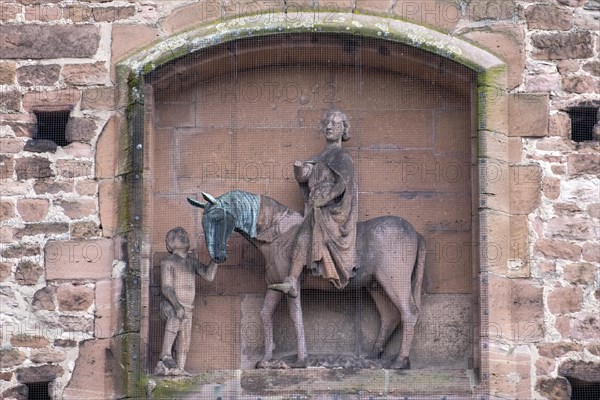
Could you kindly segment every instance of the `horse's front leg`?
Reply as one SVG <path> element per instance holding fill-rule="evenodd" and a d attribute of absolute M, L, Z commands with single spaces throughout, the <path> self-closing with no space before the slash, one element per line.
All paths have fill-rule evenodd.
<path fill-rule="evenodd" d="M 265 364 L 272 360 L 275 347 L 273 336 L 273 314 L 282 297 L 281 293 L 271 290 L 267 290 L 264 302 L 260 314 L 263 327 L 264 337 L 264 344 L 265 348 L 263 357 L 257 364 L 257 368 L 262 368 Z"/>
<path fill-rule="evenodd" d="M 293 298 L 288 296 L 287 298 L 289 313 L 294 324 L 297 338 L 297 361 L 291 366 L 294 368 L 305 368 L 307 365 L 307 352 L 302 313 L 300 290 L 299 282 L 297 284 L 297 290 L 298 296 Z"/>

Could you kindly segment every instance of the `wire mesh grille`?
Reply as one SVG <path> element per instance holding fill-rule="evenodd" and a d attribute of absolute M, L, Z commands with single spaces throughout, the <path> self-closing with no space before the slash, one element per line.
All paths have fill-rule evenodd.
<path fill-rule="evenodd" d="M 214 246 L 215 234 L 204 229 L 212 226 L 200 209 L 189 206 L 187 196 L 205 203 L 204 191 L 218 198 L 231 191 L 243 191 L 276 200 L 302 221 L 305 214 L 304 200 L 293 170 L 294 161 L 314 159 L 325 146 L 321 122 L 328 109 L 340 109 L 349 117 L 351 138 L 342 145 L 352 157 L 358 185 L 358 219 L 362 222 L 395 215 L 408 221 L 425 239 L 426 259 L 420 317 L 409 354 L 412 371 L 419 371 L 404 381 L 391 384 L 414 396 L 434 394 L 474 394 L 469 379 L 481 373 L 478 288 L 479 272 L 477 253 L 478 232 L 477 203 L 473 201 L 476 172 L 475 72 L 446 59 L 405 45 L 332 34 L 302 34 L 244 39 L 211 48 L 179 59 L 146 76 L 147 85 L 145 142 L 150 146 L 147 168 L 154 182 L 150 201 L 145 205 L 152 251 L 149 309 L 149 342 L 147 369 L 152 372 L 167 352 L 177 361 L 180 332 L 172 347 L 165 348 L 165 293 L 163 272 L 173 257 L 164 242 L 168 231 L 179 225 L 188 232 L 191 247 L 205 268 L 211 258 L 207 247 Z M 401 293 L 411 293 L 413 273 L 380 275 L 373 269 L 386 267 L 369 261 L 369 255 L 382 250 L 357 246 L 361 267 L 343 292 L 305 269 L 302 279 L 301 304 L 309 366 L 384 371 L 401 355 L 403 331 L 411 305 L 402 303 Z M 184 307 L 191 318 L 191 343 L 184 369 L 193 374 L 228 370 L 253 371 L 265 355 L 265 295 L 268 284 L 283 281 L 289 271 L 275 271 L 277 260 L 289 258 L 290 254 L 271 254 L 268 247 L 247 232 L 237 229 L 227 240 L 227 259 L 220 263 L 213 283 L 190 274 L 185 287 L 173 287 L 175 294 L 193 289 L 196 299 Z M 297 358 L 298 342 L 291 297 L 283 296 L 273 310 L 273 358 L 277 360 L 271 366 L 290 367 Z M 404 236 L 388 236 L 383 244 L 397 270 L 416 264 L 416 244 L 403 240 Z M 291 393 L 304 394 L 316 389 L 306 382 L 286 386 Z M 451 386 L 436 383 L 434 377 L 445 376 Z M 268 210 L 258 210 L 261 221 L 269 220 Z M 359 388 L 372 378 L 358 376 Z M 372 233 L 359 231 L 359 242 Z M 278 231 L 276 237 L 285 237 L 287 231 Z"/>

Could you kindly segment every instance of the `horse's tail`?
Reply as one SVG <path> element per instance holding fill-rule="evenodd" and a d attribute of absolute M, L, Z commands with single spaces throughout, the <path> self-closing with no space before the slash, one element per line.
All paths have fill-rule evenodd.
<path fill-rule="evenodd" d="M 417 255 L 416 262 L 413 273 L 412 278 L 412 291 L 413 301 L 416 308 L 417 312 L 420 312 L 421 302 L 422 287 L 424 274 L 426 253 L 426 243 L 424 238 L 421 234 L 417 233 Z"/>

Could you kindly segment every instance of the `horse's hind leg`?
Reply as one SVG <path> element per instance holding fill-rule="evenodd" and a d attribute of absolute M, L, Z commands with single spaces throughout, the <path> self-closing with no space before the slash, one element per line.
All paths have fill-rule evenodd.
<path fill-rule="evenodd" d="M 374 344 L 373 351 L 369 358 L 374 359 L 379 359 L 383 353 L 385 345 L 394 330 L 400 321 L 400 314 L 398 310 L 379 286 L 375 288 L 370 288 L 369 292 L 374 300 L 380 316 L 380 326 L 377 338 Z"/>
<path fill-rule="evenodd" d="M 273 336 L 273 314 L 282 297 L 281 293 L 271 290 L 267 290 L 264 302 L 260 314 L 263 327 L 264 339 L 264 344 L 265 348 L 262 360 L 257 364 L 257 368 L 260 368 L 262 363 L 268 362 L 272 359 L 275 346 Z"/>
<path fill-rule="evenodd" d="M 391 280 L 379 282 L 384 288 L 390 299 L 401 313 L 402 331 L 402 339 L 401 350 L 397 358 L 391 366 L 394 369 L 410 369 L 409 356 L 417 322 L 418 322 L 419 314 L 415 307 L 411 307 L 412 299 L 412 292 L 409 284 L 407 288 Z"/>

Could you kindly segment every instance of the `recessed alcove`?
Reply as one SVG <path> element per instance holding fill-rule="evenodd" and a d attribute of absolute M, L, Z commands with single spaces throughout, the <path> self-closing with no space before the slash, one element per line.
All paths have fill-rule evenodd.
<path fill-rule="evenodd" d="M 160 297 L 159 261 L 166 255 L 164 238 L 169 229 L 180 225 L 190 233 L 204 263 L 209 260 L 200 223 L 201 213 L 187 204 L 186 197 L 199 197 L 201 190 L 217 196 L 233 189 L 268 195 L 300 212 L 303 200 L 293 176 L 292 163 L 318 153 L 323 145 L 319 122 L 329 108 L 341 109 L 350 117 L 352 138 L 343 145 L 352 153 L 358 177 L 360 221 L 383 215 L 397 215 L 409 220 L 428 242 L 422 312 L 411 354 L 412 369 L 466 372 L 478 368 L 478 314 L 476 281 L 478 257 L 476 72 L 451 60 L 408 45 L 341 34 L 309 34 L 286 34 L 237 40 L 198 51 L 166 64 L 145 76 L 144 99 L 144 179 L 143 230 L 149 249 L 149 278 L 145 329 L 149 332 L 145 366 L 151 373 L 160 351 L 163 325 L 158 316 Z M 230 238 L 228 261 L 220 266 L 214 283 L 198 279 L 192 343 L 187 368 L 192 373 L 253 368 L 264 351 L 259 313 L 266 289 L 262 256 L 239 235 Z M 379 315 L 367 291 L 324 293 L 308 291 L 302 294 L 308 352 L 315 355 L 339 354 L 358 357 L 367 356 L 375 340 Z M 295 350 L 295 334 L 284 303 L 278 308 L 275 330 L 276 356 L 291 356 Z M 401 340 L 398 328 L 387 345 L 385 358 L 397 354 Z"/>

